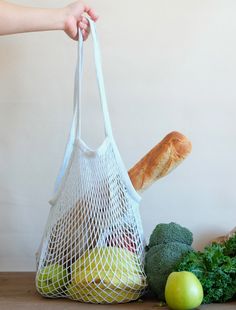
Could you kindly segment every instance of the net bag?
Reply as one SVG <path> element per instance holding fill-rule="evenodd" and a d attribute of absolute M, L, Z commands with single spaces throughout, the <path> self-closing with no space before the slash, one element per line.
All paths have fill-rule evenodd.
<path fill-rule="evenodd" d="M 122 303 L 138 299 L 144 291 L 146 286 L 146 277 L 144 271 L 144 249 L 145 243 L 139 213 L 139 208 L 140 197 L 133 187 L 121 158 L 113 137 L 107 106 L 97 37 L 94 23 L 89 19 L 94 45 L 94 50 L 97 79 L 104 121 L 105 139 L 98 149 L 92 150 L 80 137 L 81 130 L 80 106 L 83 57 L 83 41 L 81 32 L 79 31 L 78 59 L 75 76 L 74 108 L 73 121 L 63 163 L 56 182 L 56 188 L 54 198 L 50 201 L 51 207 L 48 219 L 42 239 L 37 262 L 36 287 L 41 295 L 52 298 L 64 297 L 84 302 L 97 303 Z"/>

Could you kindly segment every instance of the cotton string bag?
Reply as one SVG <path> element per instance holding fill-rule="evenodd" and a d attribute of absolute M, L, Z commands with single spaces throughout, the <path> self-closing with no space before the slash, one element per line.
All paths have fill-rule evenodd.
<path fill-rule="evenodd" d="M 83 60 L 83 38 L 79 29 L 78 54 L 78 59 L 75 76 L 74 107 L 73 121 L 63 163 L 56 181 L 54 198 L 50 201 L 51 208 L 39 251 L 36 278 L 36 286 L 39 293 L 44 296 L 54 298 L 63 297 L 84 302 L 97 303 L 122 303 L 138 299 L 143 293 L 147 284 L 144 269 L 144 248 L 145 244 L 139 211 L 140 197 L 133 187 L 114 140 L 108 111 L 103 79 L 99 48 L 94 21 L 89 19 L 94 46 L 94 53 L 97 79 L 104 122 L 105 138 L 102 144 L 95 150 L 91 149 L 81 138 L 81 87 Z"/>

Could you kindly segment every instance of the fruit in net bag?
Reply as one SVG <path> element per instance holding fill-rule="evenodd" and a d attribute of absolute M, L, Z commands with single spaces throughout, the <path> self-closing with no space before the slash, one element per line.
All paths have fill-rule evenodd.
<path fill-rule="evenodd" d="M 70 298 L 84 301 L 88 301 L 100 303 L 113 302 L 123 302 L 139 298 L 140 292 L 146 285 L 146 279 L 140 267 L 137 255 L 125 249 L 116 247 L 98 247 L 91 250 L 88 250 L 73 264 L 71 269 L 72 281 L 68 288 L 67 293 Z"/>
<path fill-rule="evenodd" d="M 51 296 L 55 295 L 60 294 L 62 293 L 65 286 L 69 281 L 69 276 L 67 270 L 61 265 L 56 263 L 43 267 L 38 273 L 36 279 L 36 283 L 38 291 L 42 294 L 47 296 Z"/>

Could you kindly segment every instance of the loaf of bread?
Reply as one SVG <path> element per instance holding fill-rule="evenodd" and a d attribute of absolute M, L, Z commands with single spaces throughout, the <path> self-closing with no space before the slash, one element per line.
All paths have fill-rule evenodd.
<path fill-rule="evenodd" d="M 192 146 L 190 141 L 182 134 L 178 132 L 171 132 L 158 144 L 145 155 L 134 167 L 129 170 L 129 176 L 135 189 L 139 192 L 141 192 L 152 185 L 156 180 L 168 174 L 182 162 L 187 156 L 191 151 Z"/>
<path fill-rule="evenodd" d="M 220 236 L 211 241 L 210 243 L 220 243 L 220 244 L 224 243 L 236 234 L 236 227 L 234 227 L 229 233 L 223 236 Z"/>

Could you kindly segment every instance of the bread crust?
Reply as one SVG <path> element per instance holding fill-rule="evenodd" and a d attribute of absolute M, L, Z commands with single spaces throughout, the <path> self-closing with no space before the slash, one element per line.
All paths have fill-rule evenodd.
<path fill-rule="evenodd" d="M 236 234 L 236 227 L 234 227 L 229 233 L 223 236 L 220 236 L 211 241 L 210 243 L 217 243 L 222 244 L 224 243 Z"/>
<path fill-rule="evenodd" d="M 163 138 L 164 139 L 153 148 L 136 164 L 129 171 L 129 176 L 134 187 L 138 192 L 142 192 L 154 183 L 158 179 L 165 176 L 169 173 L 181 163 L 188 155 L 191 151 L 192 147 L 191 142 L 182 134 L 176 131 L 173 131 Z"/>

